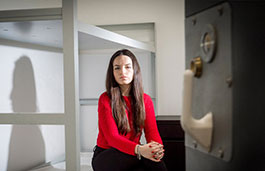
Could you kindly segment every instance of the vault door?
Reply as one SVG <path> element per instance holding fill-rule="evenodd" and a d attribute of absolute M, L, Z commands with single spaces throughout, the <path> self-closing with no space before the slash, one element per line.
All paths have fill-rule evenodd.
<path fill-rule="evenodd" d="M 210 149 L 206 149 L 194 139 L 186 133 L 185 140 L 185 146 L 191 150 L 195 150 L 218 158 L 227 161 L 231 160 L 232 146 L 232 68 L 231 36 L 231 11 L 228 4 L 223 4 L 186 18 L 185 22 L 186 32 L 186 69 L 192 69 L 197 74 L 194 74 L 192 86 L 192 104 L 191 108 L 192 116 L 196 119 L 202 118 L 207 113 L 211 112 L 213 117 L 213 131 L 212 133 Z M 199 66 L 194 66 L 198 60 L 200 62 Z"/>

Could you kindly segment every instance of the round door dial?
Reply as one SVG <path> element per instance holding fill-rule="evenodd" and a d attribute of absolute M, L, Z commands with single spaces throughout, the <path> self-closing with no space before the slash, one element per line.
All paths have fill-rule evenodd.
<path fill-rule="evenodd" d="M 212 61 L 214 58 L 216 51 L 216 46 L 217 42 L 216 33 L 214 26 L 210 24 L 208 24 L 204 29 L 201 36 L 201 40 L 200 45 L 202 57 L 203 60 L 208 63 L 212 62 Z"/>

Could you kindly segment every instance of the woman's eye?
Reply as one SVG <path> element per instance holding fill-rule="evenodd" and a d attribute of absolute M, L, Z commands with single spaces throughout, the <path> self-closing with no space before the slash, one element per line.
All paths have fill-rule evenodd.
<path fill-rule="evenodd" d="M 117 67 L 115 68 L 114 69 L 114 70 L 118 70 L 120 68 Z"/>
<path fill-rule="evenodd" d="M 132 67 L 130 66 L 125 67 L 128 69 L 129 69 Z"/>

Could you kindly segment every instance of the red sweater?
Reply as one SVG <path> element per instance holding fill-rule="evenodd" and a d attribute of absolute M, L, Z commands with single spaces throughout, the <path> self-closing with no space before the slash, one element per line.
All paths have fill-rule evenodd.
<path fill-rule="evenodd" d="M 98 117 L 99 131 L 97 141 L 97 145 L 102 148 L 107 149 L 112 147 L 117 149 L 122 152 L 132 155 L 135 155 L 135 146 L 140 143 L 140 139 L 141 135 L 134 137 L 133 129 L 125 135 L 119 134 L 117 126 L 114 119 L 112 115 L 112 110 L 110 104 L 110 100 L 106 92 L 101 95 L 99 99 L 98 110 Z M 158 131 L 156 121 L 153 104 L 152 99 L 146 94 L 144 94 L 144 100 L 146 117 L 145 122 L 144 131 L 147 143 L 151 142 L 152 140 L 162 144 L 162 141 Z M 131 129 L 132 127 L 131 112 L 132 111 L 131 104 L 131 100 L 130 96 L 123 96 L 123 97 L 130 112 L 129 113 L 126 111 L 127 116 Z"/>

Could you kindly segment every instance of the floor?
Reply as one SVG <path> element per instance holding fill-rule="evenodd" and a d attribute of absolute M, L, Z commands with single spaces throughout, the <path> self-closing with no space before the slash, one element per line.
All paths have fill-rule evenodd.
<path fill-rule="evenodd" d="M 80 167 L 81 171 L 93 171 L 92 166 L 91 168 L 91 163 L 92 155 L 93 153 L 86 152 L 84 153 L 80 153 L 80 165 L 81 163 Z M 67 170 L 65 168 L 65 161 L 61 161 L 63 162 L 59 162 L 55 164 L 48 164 L 40 168 L 32 170 L 33 171 L 63 171 Z"/>

